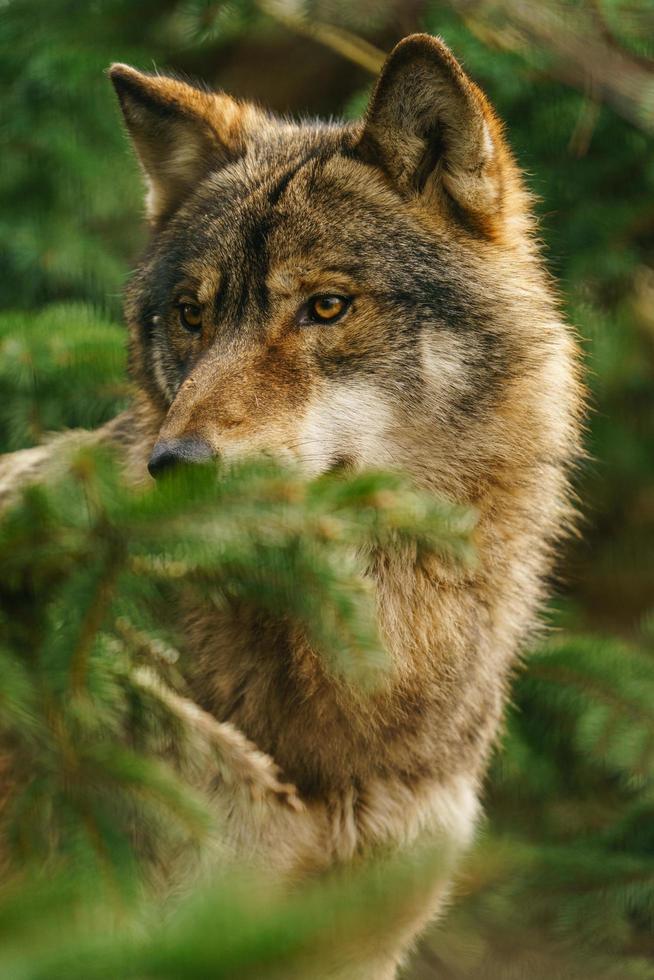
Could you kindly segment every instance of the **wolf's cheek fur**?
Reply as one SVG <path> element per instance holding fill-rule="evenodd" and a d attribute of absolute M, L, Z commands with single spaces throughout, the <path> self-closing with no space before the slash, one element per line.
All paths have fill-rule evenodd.
<path fill-rule="evenodd" d="M 352 379 L 341 382 L 326 380 L 309 402 L 299 428 L 295 452 L 307 472 L 316 475 L 340 464 L 382 468 L 392 466 L 393 462 L 390 439 L 394 424 L 392 407 L 381 388 L 369 381 Z"/>
<path fill-rule="evenodd" d="M 387 467 L 393 464 L 394 409 L 388 394 L 381 385 L 354 377 L 339 379 L 322 378 L 311 371 L 302 350 L 282 350 L 272 347 L 228 360 L 223 356 L 209 352 L 178 389 L 160 431 L 159 439 L 166 440 L 192 436 L 205 439 L 219 456 L 237 458 L 260 452 L 299 462 L 307 473 L 316 475 L 340 464 L 368 467 Z M 155 358 L 155 371 L 161 375 L 159 363 Z"/>

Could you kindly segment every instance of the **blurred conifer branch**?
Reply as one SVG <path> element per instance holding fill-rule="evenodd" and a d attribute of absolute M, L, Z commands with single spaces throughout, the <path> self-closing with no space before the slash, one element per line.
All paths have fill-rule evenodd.
<path fill-rule="evenodd" d="M 316 20 L 298 13 L 296 4 L 290 4 L 283 0 L 257 0 L 260 10 L 288 29 L 314 40 L 375 75 L 379 72 L 385 60 L 386 53 L 359 36 L 339 26 Z"/>
<path fill-rule="evenodd" d="M 539 69 L 585 93 L 591 100 L 604 101 L 631 122 L 649 132 L 654 132 L 654 57 L 630 49 L 615 32 L 611 22 L 621 17 L 622 3 L 611 4 L 613 17 L 608 19 L 606 0 L 584 0 L 580 4 L 568 0 L 448 0 L 450 7 L 460 15 L 471 31 L 492 47 L 524 54 L 531 48 L 547 55 Z M 287 0 L 258 0 L 259 9 L 292 31 L 308 36 L 375 75 L 383 64 L 385 53 L 357 35 L 337 24 L 330 24 L 320 19 L 321 8 L 332 9 L 329 3 L 298 4 Z M 632 19 L 641 17 L 641 34 L 654 33 L 654 15 L 644 0 L 629 11 Z M 388 4 L 388 17 L 392 17 L 394 4 Z"/>
<path fill-rule="evenodd" d="M 564 0 L 541 2 L 534 0 L 450 0 L 452 7 L 464 18 L 470 29 L 491 46 L 520 53 L 531 47 L 547 55 L 541 70 L 587 94 L 589 98 L 605 102 L 631 122 L 648 132 L 654 132 L 654 60 L 649 56 L 630 50 L 617 36 L 609 25 L 602 0 L 586 0 L 579 4 Z M 644 2 L 636 6 L 650 31 L 654 30 L 654 15 Z M 615 17 L 619 17 L 621 4 L 613 4 Z"/>
<path fill-rule="evenodd" d="M 112 854 L 111 840 L 122 832 L 127 847 L 128 827 L 107 794 L 111 788 L 129 809 L 150 798 L 172 808 L 176 816 L 195 821 L 192 792 L 185 806 L 183 785 L 156 760 L 170 726 L 180 746 L 192 742 L 196 759 L 214 755 L 216 772 L 233 783 L 240 778 L 254 793 L 273 792 L 294 808 L 300 805 L 293 788 L 280 783 L 275 764 L 230 725 L 217 723 L 186 696 L 176 664 L 174 622 L 169 622 L 171 640 L 159 639 L 170 585 L 212 605 L 238 601 L 266 615 L 295 621 L 345 684 L 370 686 L 382 683 L 387 660 L 374 627 L 373 595 L 364 578 L 366 555 L 388 539 L 424 554 L 436 553 L 451 561 L 470 561 L 474 515 L 411 490 L 399 477 L 375 473 L 325 477 L 308 484 L 298 474 L 264 463 L 243 464 L 217 475 L 213 467 L 186 472 L 154 489 L 136 491 L 125 484 L 107 450 L 63 445 L 57 452 L 71 458 L 66 473 L 45 486 L 31 486 L 3 516 L 0 531 L 1 660 L 0 743 L 6 747 L 6 782 L 2 826 L 4 857 L 55 857 L 83 841 L 99 861 Z"/>

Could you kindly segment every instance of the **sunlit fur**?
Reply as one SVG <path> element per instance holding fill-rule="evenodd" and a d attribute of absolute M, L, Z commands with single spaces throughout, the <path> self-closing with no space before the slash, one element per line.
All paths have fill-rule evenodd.
<path fill-rule="evenodd" d="M 455 856 L 472 840 L 484 771 L 501 722 L 512 666 L 533 628 L 557 541 L 569 522 L 568 472 L 578 450 L 580 395 L 574 343 L 564 324 L 534 240 L 529 198 L 491 107 L 440 41 L 423 35 L 402 41 L 387 62 L 364 122 L 344 125 L 294 124 L 198 87 L 117 65 L 111 73 L 147 182 L 151 241 L 127 294 L 132 376 L 141 392 L 133 409 L 104 432 L 124 448 L 131 470 L 143 479 L 154 441 L 192 438 L 228 459 L 261 452 L 299 461 L 311 475 L 336 466 L 402 468 L 422 487 L 478 509 L 477 564 L 466 571 L 403 549 L 378 555 L 368 571 L 377 588 L 379 624 L 393 663 L 389 683 L 374 695 L 354 692 L 332 677 L 297 628 L 242 609 L 193 608 L 187 622 L 196 701 L 217 719 L 232 723 L 279 766 L 284 780 L 294 783 L 304 807 L 297 810 L 273 792 L 255 807 L 230 784 L 214 790 L 225 819 L 226 848 L 236 860 L 254 861 L 289 884 L 389 844 L 401 850 L 420 840 L 436 840 L 445 860 L 430 888 L 399 897 L 393 924 L 348 951 L 334 938 L 333 960 L 304 974 L 364 980 L 391 978 L 413 938 L 442 905 Z M 299 311 L 316 292 L 354 297 L 342 321 L 323 325 L 302 323 Z M 175 304 L 181 294 L 195 296 L 205 312 L 201 336 L 183 330 Z"/>

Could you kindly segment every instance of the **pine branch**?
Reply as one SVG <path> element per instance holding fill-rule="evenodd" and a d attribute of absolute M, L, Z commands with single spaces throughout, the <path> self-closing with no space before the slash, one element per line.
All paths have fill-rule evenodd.
<path fill-rule="evenodd" d="M 255 800 L 272 798 L 298 812 L 304 809 L 295 787 L 279 780 L 279 768 L 269 756 L 262 752 L 231 724 L 218 721 L 192 701 L 176 693 L 166 686 L 152 669 L 141 667 L 132 671 L 131 676 L 136 685 L 159 700 L 195 734 L 205 746 L 209 746 L 216 754 L 217 772 L 226 783 L 235 788 L 246 788 Z"/>

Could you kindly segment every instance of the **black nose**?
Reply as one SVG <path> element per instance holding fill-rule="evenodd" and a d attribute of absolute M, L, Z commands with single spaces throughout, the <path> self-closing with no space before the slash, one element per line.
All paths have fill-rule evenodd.
<path fill-rule="evenodd" d="M 205 461 L 213 457 L 214 453 L 210 445 L 203 438 L 196 436 L 185 437 L 158 441 L 153 450 L 148 465 L 148 469 L 152 477 L 157 478 L 164 472 L 170 470 L 179 463 L 189 463 Z"/>

